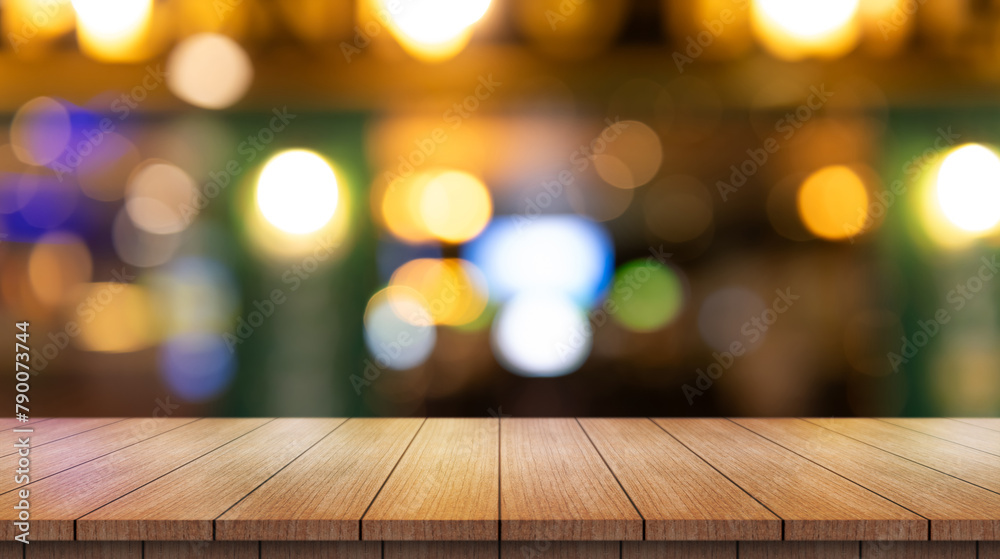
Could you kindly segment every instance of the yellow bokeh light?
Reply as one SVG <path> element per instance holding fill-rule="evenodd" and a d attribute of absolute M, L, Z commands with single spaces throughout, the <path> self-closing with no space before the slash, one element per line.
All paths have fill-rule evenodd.
<path fill-rule="evenodd" d="M 809 56 L 834 57 L 844 54 L 853 48 L 859 39 L 860 27 L 858 20 L 859 0 L 828 0 L 821 2 L 803 2 L 799 0 L 753 0 L 752 23 L 756 36 L 771 53 L 783 59 L 794 60 Z"/>
<path fill-rule="evenodd" d="M 320 156 L 312 151 L 297 149 L 280 153 L 271 158 L 265 165 L 259 176 L 256 193 L 257 206 L 267 221 L 284 232 L 294 234 L 304 234 L 316 231 L 325 226 L 335 214 L 338 203 L 338 185 L 336 176 L 331 166 Z"/>
<path fill-rule="evenodd" d="M 394 272 L 390 281 L 390 286 L 398 288 L 407 288 L 420 294 L 421 302 L 428 311 L 434 324 L 456 326 L 468 324 L 476 320 L 485 310 L 488 299 L 485 276 L 470 262 L 459 259 L 428 259 L 411 260 Z M 391 294 L 389 300 L 400 319 L 408 320 L 404 307 L 397 309 Z"/>
<path fill-rule="evenodd" d="M 157 329 L 154 323 L 152 301 L 145 289 L 140 286 L 110 282 L 88 284 L 82 289 L 76 306 L 80 335 L 73 339 L 83 350 L 99 352 L 116 353 L 137 351 L 149 347 L 157 342 Z"/>
<path fill-rule="evenodd" d="M 433 236 L 450 243 L 460 243 L 473 238 L 481 232 L 492 216 L 492 201 L 487 187 L 478 179 L 470 174 L 458 171 L 445 171 L 435 175 L 422 185 L 420 197 L 420 213 L 425 229 Z"/>
<path fill-rule="evenodd" d="M 983 233 L 995 229 L 1000 220 L 1000 160 L 994 152 L 980 144 L 966 144 L 955 149 L 946 155 L 938 170 L 935 186 L 936 198 L 943 214 L 952 224 L 965 231 L 972 233 Z"/>
<path fill-rule="evenodd" d="M 55 306 L 65 301 L 68 295 L 75 287 L 91 280 L 92 268 L 92 260 L 90 252 L 85 243 L 77 236 L 71 233 L 55 232 L 44 235 L 33 248 L 28 261 L 28 272 L 31 286 L 33 291 L 40 301 L 50 306 Z"/>
<path fill-rule="evenodd" d="M 838 165 L 825 167 L 811 174 L 800 186 L 797 198 L 798 211 L 805 226 L 814 234 L 825 239 L 836 240 L 852 237 L 862 231 L 867 221 L 869 198 L 867 188 L 857 173 L 845 166 Z"/>
<path fill-rule="evenodd" d="M 662 162 L 662 145 L 656 132 L 644 123 L 637 121 L 623 121 L 612 124 L 603 130 L 595 142 L 603 142 L 604 150 L 600 148 L 600 143 L 595 147 L 594 165 L 597 173 L 605 182 L 619 188 L 628 189 L 635 188 L 649 182 L 659 170 Z"/>
<path fill-rule="evenodd" d="M 129 62 L 143 59 L 148 55 L 147 46 L 151 24 L 153 8 L 153 0 L 72 0 L 72 4 L 77 14 L 77 26 L 80 45 L 82 50 L 89 55 L 99 60 L 121 62 Z"/>
<path fill-rule="evenodd" d="M 471 36 L 471 26 L 483 17 L 489 8 L 491 0 L 372 0 L 374 4 L 373 8 L 388 25 L 392 34 L 406 51 L 418 58 L 429 61 L 439 61 L 452 57 L 463 49 Z"/>
<path fill-rule="evenodd" d="M 0 19 L 2 34 L 10 40 L 10 44 L 18 55 L 26 52 L 30 55 L 47 48 L 47 40 L 56 38 L 73 30 L 77 18 L 70 3 L 47 0 L 5 0 L 0 2 L 5 15 Z"/>

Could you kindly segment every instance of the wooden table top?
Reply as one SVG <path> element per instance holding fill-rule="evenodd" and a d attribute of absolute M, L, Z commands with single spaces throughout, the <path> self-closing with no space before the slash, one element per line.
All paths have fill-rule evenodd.
<path fill-rule="evenodd" d="M 148 541 L 191 540 L 294 541 L 368 540 L 389 541 L 603 540 L 607 541 L 926 540 L 977 541 L 1000 540 L 1000 419 L 689 419 L 505 418 L 501 419 L 403 418 L 361 419 L 325 418 L 111 418 L 107 419 L 44 419 L 25 424 L 0 419 L 0 520 L 2 538 L 13 540 L 17 491 L 30 488 L 31 540 Z M 18 458 L 12 428 L 31 428 L 30 484 L 14 484 Z"/>

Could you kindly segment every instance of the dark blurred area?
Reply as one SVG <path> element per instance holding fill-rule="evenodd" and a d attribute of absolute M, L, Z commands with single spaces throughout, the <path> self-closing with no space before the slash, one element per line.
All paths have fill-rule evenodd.
<path fill-rule="evenodd" d="M 33 416 L 229 415 L 234 416 L 444 415 L 448 416 L 997 415 L 1000 410 L 1000 174 L 1000 2 L 989 0 L 622 0 L 0 0 L 0 323 L 30 322 Z M 13 381 L 0 392 L 14 399 Z"/>

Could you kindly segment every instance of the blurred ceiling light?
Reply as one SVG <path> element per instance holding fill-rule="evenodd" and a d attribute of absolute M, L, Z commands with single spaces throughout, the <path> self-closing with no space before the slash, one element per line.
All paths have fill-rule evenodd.
<path fill-rule="evenodd" d="M 254 71 L 251 59 L 238 43 L 223 35 L 210 33 L 202 33 L 185 39 L 172 50 L 167 61 L 167 85 L 176 96 L 193 105 L 208 109 L 223 109 L 231 106 L 243 97 L 252 83 Z"/>
<path fill-rule="evenodd" d="M 609 284 L 613 273 L 614 250 L 610 235 L 602 226 L 588 219 L 573 215 L 545 215 L 528 218 L 523 216 L 498 217 L 473 241 L 464 247 L 463 256 L 476 265 L 486 275 L 491 299 L 503 301 L 522 291 L 530 289 L 544 289 L 564 294 L 582 306 L 589 306 Z"/>
<path fill-rule="evenodd" d="M 630 189 L 650 182 L 659 170 L 662 160 L 662 146 L 658 135 L 647 125 L 638 121 L 623 121 L 608 125 L 592 143 L 595 155 L 593 159 L 595 168 L 599 176 L 608 183 L 619 188 Z"/>
<path fill-rule="evenodd" d="M 235 375 L 236 367 L 235 357 L 220 334 L 198 332 L 178 335 L 165 341 L 160 349 L 159 362 L 161 374 L 173 393 L 178 395 L 181 399 L 191 402 L 204 401 L 218 396 L 228 387 Z"/>
<path fill-rule="evenodd" d="M 192 178 L 178 167 L 169 163 L 152 160 L 143 163 L 132 175 L 128 184 L 126 207 L 129 217 L 136 226 L 150 233 L 163 234 L 178 233 L 187 227 L 194 211 L 193 202 L 197 188 Z"/>
<path fill-rule="evenodd" d="M 317 231 L 326 225 L 336 213 L 338 202 L 338 181 L 333 169 L 326 160 L 314 152 L 302 149 L 283 151 L 272 157 L 265 165 L 258 179 L 256 193 L 257 206 L 267 221 L 284 232 L 300 235 Z"/>
<path fill-rule="evenodd" d="M 29 101 L 19 108 L 12 119 L 10 127 L 10 141 L 15 155 L 20 161 L 32 165 L 45 165 L 57 159 L 65 150 L 72 134 L 72 129 L 69 111 L 62 103 L 49 97 L 39 97 Z"/>
<path fill-rule="evenodd" d="M 657 330 L 669 324 L 679 315 L 684 303 L 684 286 L 677 272 L 654 260 L 641 259 L 629 262 L 620 267 L 615 274 L 609 299 L 614 305 L 615 311 L 608 311 L 616 321 L 629 330 L 637 332 L 649 332 Z"/>
<path fill-rule="evenodd" d="M 435 174 L 423 186 L 420 195 L 420 213 L 426 230 L 432 235 L 443 241 L 454 243 L 460 243 L 470 240 L 480 233 L 492 217 L 492 201 L 489 192 L 483 182 L 470 174 L 458 171 L 444 171 Z"/>
<path fill-rule="evenodd" d="M 493 323 L 491 340 L 494 351 L 498 359 L 505 368 L 516 374 L 529 377 L 553 377 L 568 374 L 578 369 L 589 355 L 592 345 L 592 329 L 587 317 L 574 301 L 562 293 L 547 291 L 527 291 L 516 296 L 502 306 Z"/>
<path fill-rule="evenodd" d="M 77 15 L 77 28 L 81 49 L 87 54 L 99 60 L 114 62 L 133 62 L 145 58 L 148 53 L 143 47 L 150 31 L 153 8 L 153 0 L 71 0 Z"/>
<path fill-rule="evenodd" d="M 156 343 L 156 328 L 149 295 L 145 289 L 137 285 L 112 282 L 87 284 L 83 289 L 75 308 L 79 317 L 80 335 L 73 339 L 82 350 L 111 353 L 131 352 L 144 349 Z"/>
<path fill-rule="evenodd" d="M 822 168 L 807 177 L 799 189 L 797 198 L 799 214 L 805 226 L 815 235 L 830 240 L 839 240 L 855 236 L 864 231 L 867 221 L 869 198 L 867 188 L 857 173 L 845 166 L 837 165 Z"/>
<path fill-rule="evenodd" d="M 33 247 L 28 262 L 28 272 L 32 290 L 41 302 L 52 307 L 56 306 L 64 302 L 67 296 L 78 285 L 91 281 L 92 267 L 91 253 L 83 240 L 74 234 L 65 232 L 53 232 L 43 235 Z"/>
<path fill-rule="evenodd" d="M 364 317 L 365 341 L 377 367 L 398 370 L 410 369 L 420 365 L 429 357 L 436 343 L 436 331 L 429 311 L 424 304 L 421 295 L 412 289 L 404 287 L 388 287 L 373 295 L 366 308 Z"/>
<path fill-rule="evenodd" d="M 935 186 L 937 200 L 945 217 L 954 225 L 967 232 L 978 234 L 990 231 L 995 228 L 1000 220 L 1000 158 L 991 150 L 979 144 L 966 144 L 955 149 L 946 155 L 939 168 Z"/>
<path fill-rule="evenodd" d="M 403 48 L 418 58 L 429 60 L 442 60 L 455 55 L 465 46 L 471 34 L 471 27 L 485 15 L 490 5 L 490 0 L 373 0 L 379 13 L 387 14 L 391 31 Z"/>
<path fill-rule="evenodd" d="M 810 56 L 835 57 L 846 53 L 855 46 L 859 38 L 858 12 L 860 0 L 828 0 L 821 2 L 803 2 L 799 0 L 753 0 L 752 22 L 757 37 L 772 54 L 784 59 L 795 60 Z"/>
<path fill-rule="evenodd" d="M 476 320 L 485 310 L 488 298 L 485 276 L 470 262 L 459 259 L 438 259 L 425 258 L 410 261 L 399 268 L 392 276 L 390 285 L 396 287 L 408 287 L 421 295 L 432 320 L 437 324 L 455 326 L 468 324 Z M 404 300 L 404 312 L 409 304 Z M 391 294 L 389 302 L 394 302 Z"/>

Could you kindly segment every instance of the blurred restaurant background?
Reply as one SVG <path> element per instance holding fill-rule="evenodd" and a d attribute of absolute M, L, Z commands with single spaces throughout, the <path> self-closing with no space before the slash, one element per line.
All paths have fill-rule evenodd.
<path fill-rule="evenodd" d="M 1000 405 L 1000 90 L 1000 1 L 987 0 L 0 0 L 0 324 L 30 321 L 33 416 L 255 415 L 641 416 L 784 415 L 998 415 Z M 0 392 L 14 398 L 13 379 Z"/>

